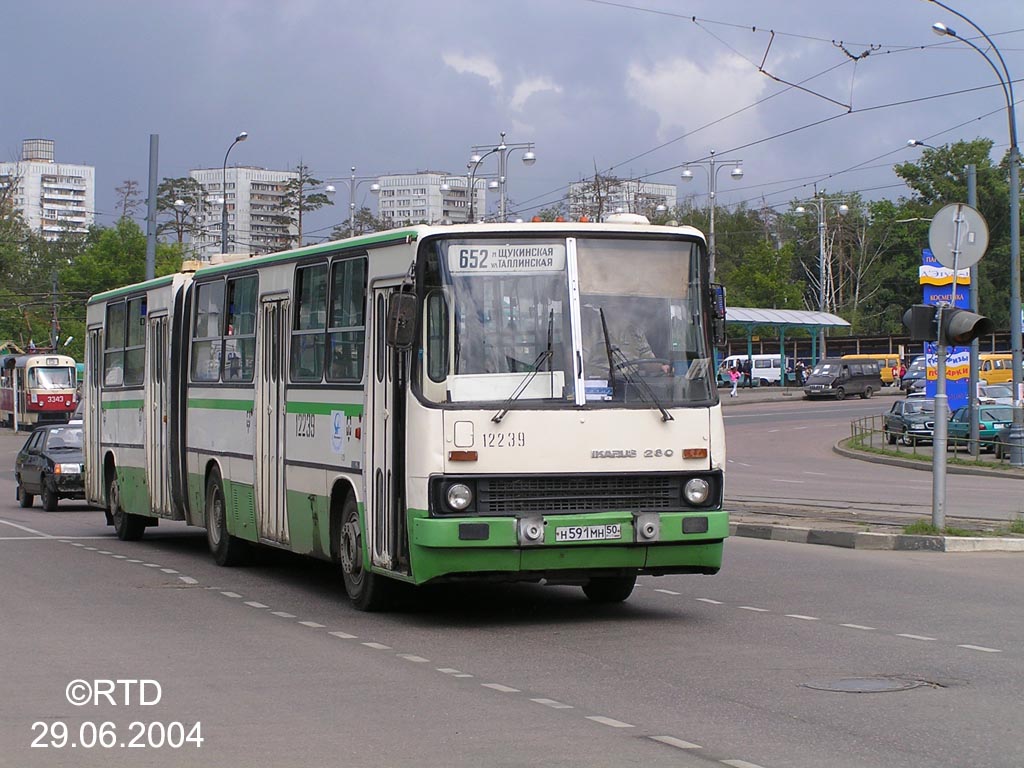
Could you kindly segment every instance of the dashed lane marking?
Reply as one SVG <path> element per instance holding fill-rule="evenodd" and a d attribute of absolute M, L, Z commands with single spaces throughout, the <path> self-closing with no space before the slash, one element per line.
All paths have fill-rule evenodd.
<path fill-rule="evenodd" d="M 769 612 L 769 609 L 762 608 L 758 607 L 748 606 L 739 606 L 739 609 L 748 611 L 757 612 Z"/>
<path fill-rule="evenodd" d="M 361 645 L 377 650 L 391 650 L 391 647 L 380 643 L 374 642 L 365 642 Z"/>
<path fill-rule="evenodd" d="M 356 639 L 358 636 L 354 635 L 340 631 L 335 631 L 333 632 L 329 632 L 328 634 L 341 639 Z"/>
<path fill-rule="evenodd" d="M 897 633 L 896 637 L 901 637 L 903 638 L 924 641 L 933 641 L 937 638 L 931 637 L 918 635 L 914 634 L 904 633 Z"/>
<path fill-rule="evenodd" d="M 860 630 L 865 631 L 875 631 L 876 628 L 864 625 L 860 625 L 851 623 L 844 623 L 839 625 L 848 628 Z"/>
<path fill-rule="evenodd" d="M 514 688 L 496 683 L 483 683 L 481 687 L 485 687 L 504 693 L 519 693 L 521 690 Z"/>
<path fill-rule="evenodd" d="M 679 596 L 681 593 L 670 590 L 659 588 L 655 588 L 654 591 L 664 594 L 676 596 Z"/>
<path fill-rule="evenodd" d="M 288 613 L 283 611 L 272 611 L 271 615 L 277 616 L 281 618 L 291 619 L 296 618 L 295 614 Z"/>
<path fill-rule="evenodd" d="M 670 736 L 648 736 L 651 740 L 677 748 L 686 750 L 693 749 L 704 749 L 699 745 Z"/>
<path fill-rule="evenodd" d="M 240 594 L 234 592 L 228 591 L 221 591 L 220 595 L 221 594 L 226 597 L 238 599 L 242 597 Z"/>
<path fill-rule="evenodd" d="M 161 568 L 161 572 L 168 574 L 177 574 L 180 572 L 179 571 L 169 568 Z"/>
<path fill-rule="evenodd" d="M 310 628 L 325 628 L 326 625 L 311 621 L 300 621 L 299 624 Z"/>
<path fill-rule="evenodd" d="M 806 615 L 796 614 L 786 614 L 786 617 L 807 621 L 819 621 L 820 619 L 816 617 Z"/>
<path fill-rule="evenodd" d="M 178 576 L 179 580 L 186 584 L 195 585 L 199 583 L 198 580 L 188 576 Z"/>
<path fill-rule="evenodd" d="M 731 766 L 729 768 L 762 768 L 762 766 L 746 761 L 737 759 L 721 760 L 723 765 Z"/>
<path fill-rule="evenodd" d="M 697 601 L 703 602 L 708 604 L 717 605 L 722 605 L 723 603 L 719 601 L 707 598 L 696 598 Z"/>
<path fill-rule="evenodd" d="M 428 663 L 429 659 L 419 656 L 411 654 L 397 654 L 398 657 L 411 662 L 416 663 Z"/>
<path fill-rule="evenodd" d="M 531 698 L 530 701 L 555 709 L 570 709 L 574 708 L 572 705 L 566 704 L 552 699 L 544 698 Z"/>
<path fill-rule="evenodd" d="M 968 644 L 960 644 L 956 647 L 988 653 L 1001 653 L 1001 650 L 987 647 Z"/>
<path fill-rule="evenodd" d="M 246 601 L 244 604 L 251 607 L 259 609 L 265 609 L 269 607 L 262 603 L 255 601 Z"/>
<path fill-rule="evenodd" d="M 635 727 L 634 725 L 603 716 L 587 716 L 586 719 L 611 727 L 618 728 L 631 728 Z"/>

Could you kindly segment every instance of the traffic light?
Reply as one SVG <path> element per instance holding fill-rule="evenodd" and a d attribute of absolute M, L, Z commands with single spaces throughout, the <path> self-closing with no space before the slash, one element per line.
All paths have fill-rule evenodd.
<path fill-rule="evenodd" d="M 938 306 L 919 304 L 911 307 L 903 316 L 903 324 L 909 329 L 911 341 L 935 341 L 946 346 L 966 346 L 980 336 L 994 332 L 994 325 L 989 318 L 964 310 L 951 307 L 943 307 L 941 315 L 941 328 L 937 327 Z"/>
<path fill-rule="evenodd" d="M 936 315 L 937 306 L 932 305 L 919 304 L 911 306 L 903 315 L 902 322 L 909 331 L 911 341 L 933 341 L 937 340 Z"/>
<path fill-rule="evenodd" d="M 939 342 L 951 346 L 966 346 L 980 336 L 992 333 L 994 329 L 994 324 L 989 318 L 964 310 L 952 308 L 946 308 L 942 310 Z"/>

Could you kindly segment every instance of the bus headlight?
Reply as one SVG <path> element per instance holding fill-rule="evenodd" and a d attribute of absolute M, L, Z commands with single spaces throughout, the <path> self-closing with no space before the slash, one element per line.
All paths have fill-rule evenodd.
<path fill-rule="evenodd" d="M 468 485 L 461 483 L 454 483 L 447 488 L 446 495 L 446 501 L 449 507 L 456 511 L 462 511 L 468 508 L 473 502 L 473 493 L 471 489 Z"/>
<path fill-rule="evenodd" d="M 684 487 L 684 494 L 686 501 L 690 504 L 695 506 L 704 504 L 707 500 L 710 492 L 710 486 L 708 482 L 701 478 L 693 478 L 688 481 Z"/>

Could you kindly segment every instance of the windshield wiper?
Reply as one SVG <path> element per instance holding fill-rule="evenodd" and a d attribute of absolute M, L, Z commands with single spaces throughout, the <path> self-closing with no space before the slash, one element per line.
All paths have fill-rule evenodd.
<path fill-rule="evenodd" d="M 549 312 L 549 320 L 547 334 L 547 348 L 541 352 L 530 366 L 529 375 L 525 377 L 516 389 L 503 403 L 501 409 L 491 418 L 492 422 L 500 423 L 509 410 L 508 406 L 519 398 L 536 376 L 544 362 L 548 362 L 548 368 L 551 375 L 551 387 L 555 386 L 551 362 L 553 355 L 553 321 L 554 309 Z"/>
<path fill-rule="evenodd" d="M 610 342 L 603 308 L 601 308 L 600 313 L 605 342 L 609 360 L 609 377 L 611 381 L 615 371 L 619 370 L 625 383 L 635 385 L 642 401 L 655 405 L 661 413 L 663 423 L 675 419 L 665 408 L 641 375 L 637 363 L 628 359 L 617 346 L 613 346 Z M 630 369 L 636 376 L 630 375 Z"/>

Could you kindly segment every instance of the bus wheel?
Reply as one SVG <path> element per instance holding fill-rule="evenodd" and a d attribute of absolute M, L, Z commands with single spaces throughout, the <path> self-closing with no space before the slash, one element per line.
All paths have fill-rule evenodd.
<path fill-rule="evenodd" d="M 145 528 L 145 522 L 141 517 L 127 513 L 123 510 L 120 500 L 119 484 L 115 473 L 113 473 L 108 486 L 108 510 L 112 519 L 116 535 L 121 541 L 136 541 L 142 538 Z"/>
<path fill-rule="evenodd" d="M 214 471 L 211 475 L 207 486 L 205 510 L 207 537 L 210 551 L 219 566 L 228 567 L 239 565 L 245 560 L 247 546 L 246 542 L 230 534 L 227 529 L 226 518 L 226 507 L 221 478 L 218 471 Z"/>
<path fill-rule="evenodd" d="M 582 587 L 584 593 L 593 603 L 616 603 L 625 601 L 632 593 L 636 580 L 636 574 L 628 576 L 616 577 L 595 577 Z"/>
<path fill-rule="evenodd" d="M 357 504 L 353 496 L 349 495 L 346 500 L 342 512 L 341 539 L 339 548 L 344 586 L 351 601 L 358 610 L 370 612 L 385 610 L 390 602 L 392 585 L 389 579 L 371 572 L 364 568 L 362 537 Z"/>

